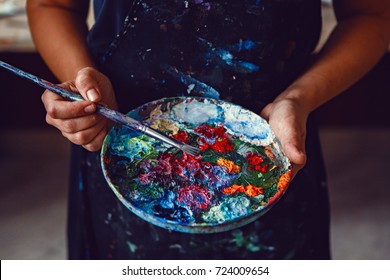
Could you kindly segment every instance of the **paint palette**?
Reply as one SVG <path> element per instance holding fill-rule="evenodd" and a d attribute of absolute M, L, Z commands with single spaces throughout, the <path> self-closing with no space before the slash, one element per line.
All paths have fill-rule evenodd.
<path fill-rule="evenodd" d="M 158 100 L 146 104 L 129 112 L 129 116 L 141 121 L 147 125 L 179 140 L 198 147 L 204 152 L 199 156 L 195 157 L 120 125 L 116 125 L 107 135 L 101 152 L 103 172 L 111 188 L 123 204 L 131 211 L 143 219 L 155 225 L 171 230 L 192 233 L 210 233 L 230 230 L 247 224 L 263 215 L 285 192 L 291 180 L 291 165 L 267 122 L 256 114 L 237 105 L 214 99 L 187 97 L 177 97 Z"/>

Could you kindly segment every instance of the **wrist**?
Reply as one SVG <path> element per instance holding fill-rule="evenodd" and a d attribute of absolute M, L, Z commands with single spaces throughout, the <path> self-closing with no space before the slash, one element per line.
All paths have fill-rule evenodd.
<path fill-rule="evenodd" d="M 322 77 L 303 76 L 297 80 L 293 83 L 283 92 L 277 97 L 275 101 L 282 99 L 290 100 L 295 103 L 302 111 L 308 115 L 327 101 L 325 99 L 328 86 L 326 85 L 327 81 Z"/>
<path fill-rule="evenodd" d="M 283 103 L 288 102 L 290 105 L 291 103 L 294 108 L 299 108 L 299 111 L 301 115 L 303 115 L 307 116 L 314 110 L 313 107 L 312 103 L 310 102 L 310 98 L 308 98 L 308 94 L 305 90 L 305 89 L 293 87 L 290 87 L 287 89 L 275 99 L 273 103 Z"/>

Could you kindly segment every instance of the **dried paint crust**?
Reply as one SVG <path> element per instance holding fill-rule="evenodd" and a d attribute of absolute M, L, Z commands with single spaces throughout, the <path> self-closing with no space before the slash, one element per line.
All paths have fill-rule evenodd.
<path fill-rule="evenodd" d="M 257 115 L 236 105 L 212 99 L 182 97 L 158 100 L 131 111 L 129 115 L 179 140 L 199 147 L 203 152 L 200 156 L 194 157 L 143 135 L 132 132 L 121 126 L 114 127 L 106 138 L 102 150 L 102 167 L 108 183 L 117 196 L 129 209 L 142 218 L 156 225 L 172 230 L 187 232 L 203 233 L 223 231 L 247 224 L 265 213 L 287 189 L 291 177 L 290 164 L 282 151 L 278 142 L 267 123 Z"/>

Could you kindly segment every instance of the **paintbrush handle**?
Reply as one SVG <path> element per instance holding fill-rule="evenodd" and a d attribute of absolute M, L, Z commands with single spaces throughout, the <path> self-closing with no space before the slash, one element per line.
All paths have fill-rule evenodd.
<path fill-rule="evenodd" d="M 0 67 L 1 67 L 8 70 L 14 74 L 21 77 L 31 81 L 46 89 L 50 90 L 69 100 L 73 101 L 77 101 L 84 100 L 81 95 L 68 91 L 56 85 L 42 79 L 34 75 L 30 74 L 26 72 L 2 61 L 0 61 Z"/>
<path fill-rule="evenodd" d="M 99 104 L 96 104 L 97 110 L 96 108 L 96 112 L 111 120 L 117 123 L 124 125 L 129 128 L 140 132 L 161 141 L 173 146 L 177 147 L 181 149 L 183 145 L 183 143 L 173 138 L 168 137 L 155 130 L 152 129 L 146 126 L 134 119 L 126 115 L 114 110 L 110 109 Z M 29 80 L 35 83 L 41 87 L 49 90 L 56 93 L 62 97 L 71 101 L 79 101 L 84 100 L 82 96 L 78 94 L 69 91 L 54 84 L 40 78 L 36 76 L 23 71 L 0 60 L 0 67 L 4 68 L 17 75 L 24 78 Z"/>
<path fill-rule="evenodd" d="M 0 61 L 0 67 L 4 68 L 17 75 L 21 77 L 31 81 L 44 88 L 56 93 L 62 97 L 71 101 L 79 101 L 84 100 L 82 96 L 78 94 L 69 91 L 45 80 L 40 78 L 36 76 L 23 71 L 17 68 L 2 61 Z M 99 104 L 96 104 L 97 108 L 97 112 L 102 115 L 109 119 L 127 126 L 128 127 L 139 131 L 144 132 L 145 126 L 128 116 L 116 111 L 103 106 Z"/>

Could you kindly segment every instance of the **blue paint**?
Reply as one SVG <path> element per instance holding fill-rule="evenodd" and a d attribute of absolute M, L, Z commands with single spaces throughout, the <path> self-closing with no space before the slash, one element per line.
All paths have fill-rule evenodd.
<path fill-rule="evenodd" d="M 236 105 L 213 99 L 191 98 L 180 97 L 155 101 L 134 110 L 129 115 L 141 117 L 140 112 L 153 112 L 139 119 L 149 125 L 161 124 L 161 120 L 169 121 L 181 131 L 186 133 L 189 144 L 196 145 L 201 137 L 205 137 L 205 142 L 210 142 L 201 156 L 195 157 L 189 156 L 142 135 L 134 137 L 123 127 L 117 126 L 112 129 L 102 145 L 102 162 L 103 172 L 110 186 L 119 199 L 133 212 L 143 219 L 161 227 L 182 232 L 201 233 L 224 231 L 243 225 L 264 214 L 272 204 L 267 206 L 267 201 L 276 194 L 279 177 L 289 170 L 290 166 L 271 130 L 266 126 L 266 122 L 257 115 Z M 248 151 L 263 154 L 265 163 L 274 168 L 264 176 L 250 167 L 247 158 Z M 257 188 L 273 188 L 264 195 L 260 193 L 254 195 L 244 192 L 231 192 L 225 191 L 233 186 L 250 186 Z M 233 148 L 232 153 L 223 153 L 211 147 L 216 143 L 228 139 Z M 263 131 L 262 139 L 252 142 L 250 133 Z M 233 170 L 220 163 L 220 159 L 234 163 L 238 169 Z M 272 160 L 266 156 L 264 150 L 266 146 L 272 150 L 276 158 Z M 241 125 L 230 125 L 231 121 Z M 205 116 L 202 121 L 200 125 L 199 118 Z M 160 110 L 161 106 L 170 110 Z"/>
<path fill-rule="evenodd" d="M 214 47 L 212 43 L 202 38 L 198 37 L 197 40 L 201 45 L 207 48 L 209 52 L 208 54 L 211 58 L 215 58 L 218 63 L 223 67 L 227 69 L 238 73 L 247 74 L 258 72 L 260 69 L 260 67 L 250 62 L 235 59 L 234 55 L 226 49 L 218 48 Z M 249 45 L 246 47 L 251 47 L 251 43 L 246 43 Z M 241 46 L 232 46 L 235 48 Z"/>
<path fill-rule="evenodd" d="M 190 87 L 195 91 L 201 94 L 205 97 L 217 99 L 221 98 L 219 92 L 212 87 L 184 73 L 169 65 L 164 64 L 160 67 L 177 80 L 184 84 L 185 85 Z"/>
<path fill-rule="evenodd" d="M 249 51 L 257 47 L 262 45 L 263 44 L 259 42 L 255 42 L 250 40 L 243 40 L 245 41 L 240 41 L 239 43 L 231 45 L 232 46 L 227 47 L 228 50 L 238 52 L 245 51 Z"/>

